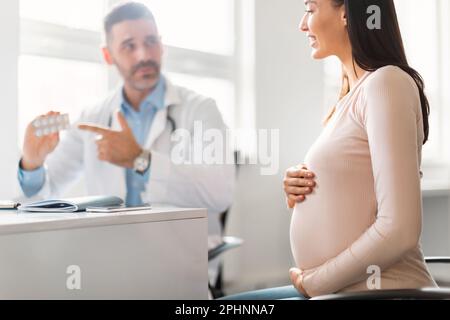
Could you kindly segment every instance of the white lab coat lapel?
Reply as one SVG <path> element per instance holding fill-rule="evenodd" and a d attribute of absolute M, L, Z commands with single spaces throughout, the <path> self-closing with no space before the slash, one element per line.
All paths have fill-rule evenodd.
<path fill-rule="evenodd" d="M 147 140 L 145 143 L 144 148 L 148 150 L 148 149 L 152 149 L 151 148 L 157 139 L 164 131 L 166 127 L 167 123 L 167 115 L 168 111 L 166 107 L 162 108 L 164 109 L 159 110 L 156 114 L 152 124 L 150 130 Z"/>
<path fill-rule="evenodd" d="M 114 183 L 111 183 L 107 186 L 108 190 L 108 194 L 116 195 L 122 197 L 126 197 L 126 169 L 112 164 L 108 164 L 104 174 L 105 174 L 105 181 L 114 181 Z M 107 108 L 109 113 L 108 118 L 111 117 L 111 127 L 110 129 L 118 131 L 121 130 L 121 127 L 117 117 L 117 112 L 120 111 L 121 97 L 122 88 L 121 86 L 116 96 L 113 100 L 111 104 L 111 108 Z"/>
<path fill-rule="evenodd" d="M 165 130 L 168 123 L 167 119 L 169 106 L 180 104 L 181 100 L 179 94 L 176 88 L 172 85 L 170 81 L 166 79 L 166 91 L 165 95 L 164 108 L 158 111 L 155 116 L 154 120 L 151 126 L 150 132 L 144 147 L 147 150 L 151 150 L 155 142 L 161 135 Z"/>
<path fill-rule="evenodd" d="M 168 107 L 172 105 L 176 105 L 181 103 L 181 101 L 178 90 L 166 78 L 166 91 L 164 104 L 164 108 L 158 111 L 153 122 L 146 142 L 144 146 L 145 149 L 150 150 L 156 141 L 166 129 L 167 124 Z M 120 167 L 112 165 L 108 165 L 108 169 L 104 171 L 105 177 L 105 181 L 115 181 L 115 183 L 108 185 L 108 193 L 120 196 L 126 196 L 126 170 Z M 120 91 L 113 103 L 113 108 L 109 108 L 109 112 L 112 112 L 111 130 L 122 130 L 116 114 L 120 109 Z"/>

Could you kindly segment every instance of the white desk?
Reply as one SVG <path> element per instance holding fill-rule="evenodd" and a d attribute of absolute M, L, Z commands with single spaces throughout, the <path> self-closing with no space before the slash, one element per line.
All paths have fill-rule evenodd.
<path fill-rule="evenodd" d="M 207 213 L 205 209 L 193 209 L 155 208 L 147 211 L 109 214 L 19 214 L 15 211 L 0 211 L 0 299 L 208 299 L 207 222 Z M 78 285 L 78 275 L 82 289 L 72 289 Z M 73 269 L 67 269 L 71 266 L 78 266 Z"/>

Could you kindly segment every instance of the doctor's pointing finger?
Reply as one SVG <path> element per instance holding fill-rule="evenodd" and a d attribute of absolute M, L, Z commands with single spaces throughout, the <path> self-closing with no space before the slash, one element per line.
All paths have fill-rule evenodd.
<path fill-rule="evenodd" d="M 121 127 L 120 131 L 109 129 L 98 125 L 83 123 L 78 126 L 79 129 L 97 134 L 96 141 L 99 160 L 107 162 L 126 168 L 133 168 L 135 159 L 141 154 L 143 150 L 136 140 L 125 118 L 121 112 L 117 112 L 117 118 Z"/>

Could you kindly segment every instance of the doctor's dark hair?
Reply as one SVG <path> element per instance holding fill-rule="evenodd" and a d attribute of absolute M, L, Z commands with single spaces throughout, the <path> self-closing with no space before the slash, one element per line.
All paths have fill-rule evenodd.
<path fill-rule="evenodd" d="M 141 3 L 135 2 L 125 2 L 113 7 L 111 11 L 107 15 L 104 19 L 104 29 L 106 37 L 109 38 L 113 26 L 127 20 L 132 20 L 147 19 L 155 22 L 155 19 L 152 13 L 147 6 Z"/>
<path fill-rule="evenodd" d="M 429 123 L 428 119 L 430 112 L 430 108 L 428 100 L 424 92 L 424 81 L 420 74 L 415 70 L 409 66 L 406 56 L 395 7 L 393 0 L 331 0 L 333 5 L 338 8 L 344 5 L 347 19 L 347 28 L 352 49 L 353 63 L 357 65 L 364 70 L 372 72 L 382 67 L 390 65 L 396 66 L 400 68 L 411 76 L 418 87 L 420 98 L 423 119 L 424 137 L 423 145 L 427 142 L 429 134 Z M 372 4 L 380 8 L 381 28 L 370 30 L 367 25 L 367 20 L 369 17 L 367 10 Z M 342 89 L 340 94 L 340 98 L 344 97 L 350 90 L 348 77 L 343 71 L 342 82 Z M 328 117 L 328 120 L 334 112 L 334 108 Z"/>

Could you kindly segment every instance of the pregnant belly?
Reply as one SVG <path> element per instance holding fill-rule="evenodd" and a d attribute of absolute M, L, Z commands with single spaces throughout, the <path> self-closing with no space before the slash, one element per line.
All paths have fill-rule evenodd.
<path fill-rule="evenodd" d="M 317 186 L 313 194 L 309 195 L 305 202 L 296 205 L 292 217 L 290 230 L 291 250 L 297 266 L 304 270 L 310 269 L 321 265 L 331 258 L 335 257 L 348 248 L 354 243 L 374 221 L 376 214 L 376 202 L 374 198 L 374 193 L 366 183 L 360 183 L 356 180 L 345 184 L 351 187 L 337 186 L 335 181 L 344 181 L 339 179 L 322 180 L 317 179 Z"/>

